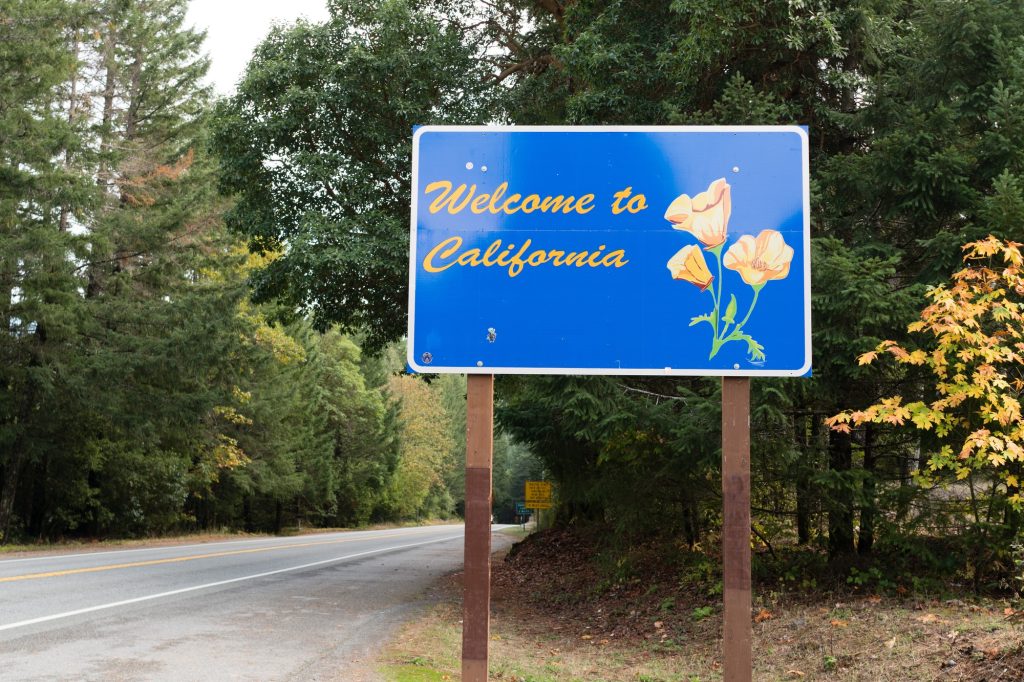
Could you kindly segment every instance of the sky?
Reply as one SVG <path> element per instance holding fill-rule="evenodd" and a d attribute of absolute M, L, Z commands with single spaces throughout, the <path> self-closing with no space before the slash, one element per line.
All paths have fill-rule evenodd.
<path fill-rule="evenodd" d="M 329 17 L 325 0 L 191 0 L 185 23 L 207 32 L 205 50 L 212 62 L 207 78 L 213 84 L 217 94 L 226 95 L 233 93 L 254 48 L 267 34 L 274 23 L 290 23 L 300 17 L 315 21 L 323 21 Z"/>

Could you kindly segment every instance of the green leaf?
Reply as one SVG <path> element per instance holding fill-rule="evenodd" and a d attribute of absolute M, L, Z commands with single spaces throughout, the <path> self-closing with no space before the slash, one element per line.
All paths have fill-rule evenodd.
<path fill-rule="evenodd" d="M 766 357 L 764 353 L 764 347 L 749 335 L 744 333 L 740 333 L 738 334 L 734 332 L 730 337 L 747 342 L 748 347 L 747 351 L 752 361 L 757 361 L 764 360 Z"/>
<path fill-rule="evenodd" d="M 730 324 L 734 322 L 737 309 L 737 301 L 734 294 L 730 294 L 730 300 L 727 306 L 726 312 L 722 318 L 723 322 Z"/>
<path fill-rule="evenodd" d="M 700 315 L 692 318 L 689 326 L 694 326 L 701 322 L 706 322 L 713 326 L 713 322 L 712 317 L 709 313 L 704 315 Z"/>

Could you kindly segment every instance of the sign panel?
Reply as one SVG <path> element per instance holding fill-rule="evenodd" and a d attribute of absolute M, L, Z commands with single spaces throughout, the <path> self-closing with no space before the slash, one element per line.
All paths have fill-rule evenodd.
<path fill-rule="evenodd" d="M 426 127 L 414 134 L 408 364 L 417 372 L 658 375 L 799 376 L 810 371 L 810 297 L 808 143 L 805 129 L 788 126 L 689 127 Z"/>
<path fill-rule="evenodd" d="M 525 481 L 525 507 L 533 509 L 549 509 L 553 507 L 552 496 L 552 487 L 550 482 L 544 481 Z"/>

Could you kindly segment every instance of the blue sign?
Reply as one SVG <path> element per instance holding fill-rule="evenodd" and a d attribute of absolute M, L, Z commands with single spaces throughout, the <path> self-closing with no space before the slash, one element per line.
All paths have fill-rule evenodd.
<path fill-rule="evenodd" d="M 413 370 L 426 373 L 801 376 L 811 370 L 808 143 L 806 130 L 791 126 L 681 127 L 461 127 L 425 126 L 414 134 L 408 361 Z"/>

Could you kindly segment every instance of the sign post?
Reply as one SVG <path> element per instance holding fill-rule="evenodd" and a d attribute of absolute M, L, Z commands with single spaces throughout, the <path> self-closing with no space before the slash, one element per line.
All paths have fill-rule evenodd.
<path fill-rule="evenodd" d="M 752 678 L 752 664 L 750 512 L 750 411 L 749 407 L 750 379 L 726 377 L 722 381 L 722 480 L 723 502 L 723 594 L 724 601 L 723 670 L 725 682 L 749 682 Z"/>
<path fill-rule="evenodd" d="M 467 434 L 465 492 L 464 581 L 462 659 L 462 679 L 466 682 L 486 682 L 489 638 L 492 471 L 493 441 L 493 375 L 469 375 L 467 379 Z"/>
<path fill-rule="evenodd" d="M 726 682 L 751 680 L 751 633 L 749 424 L 750 378 L 758 376 L 809 376 L 811 368 L 809 154 L 807 130 L 794 126 L 587 127 L 423 126 L 413 136 L 408 355 L 409 368 L 420 373 L 467 373 L 466 556 L 462 679 L 475 682 L 487 679 L 493 376 L 499 374 L 722 376 L 724 660 Z M 550 483 L 527 481 L 525 506 L 540 510 L 551 507 Z"/>

